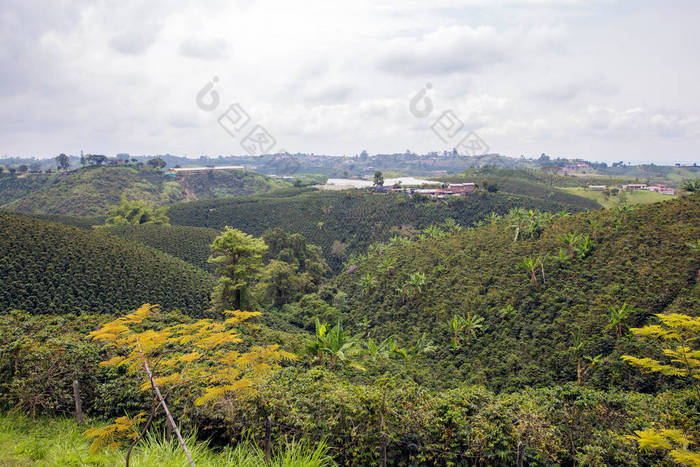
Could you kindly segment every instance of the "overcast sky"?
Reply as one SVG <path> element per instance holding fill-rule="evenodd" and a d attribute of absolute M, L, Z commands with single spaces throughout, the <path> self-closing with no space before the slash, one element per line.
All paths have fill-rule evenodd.
<path fill-rule="evenodd" d="M 455 140 L 442 141 L 430 128 L 444 113 L 452 110 L 463 124 L 462 134 L 471 130 L 487 144 L 490 151 L 512 156 L 546 154 L 595 160 L 669 163 L 700 162 L 700 61 L 698 55 L 700 8 L 699 1 L 525 0 L 266 1 L 196 0 L 105 1 L 0 0 L 0 155 L 53 157 L 59 153 L 142 154 L 169 153 L 190 156 L 245 153 L 240 141 L 259 123 L 275 141 L 272 150 L 349 156 L 366 149 L 369 153 L 444 150 L 456 146 Z M 197 103 L 197 93 L 210 82 L 219 102 L 206 89 Z M 236 102 L 248 117 L 228 110 Z M 423 96 L 410 100 L 425 88 L 432 112 Z M 228 133 L 218 122 L 225 115 Z"/>

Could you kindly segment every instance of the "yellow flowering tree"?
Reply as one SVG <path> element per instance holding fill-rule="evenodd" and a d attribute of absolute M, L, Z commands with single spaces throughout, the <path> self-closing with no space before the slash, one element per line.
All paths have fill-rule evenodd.
<path fill-rule="evenodd" d="M 665 375 L 686 378 L 694 390 L 696 396 L 700 401 L 700 351 L 699 347 L 700 329 L 700 317 L 693 317 L 678 313 L 671 314 L 656 314 L 661 323 L 638 328 L 632 328 L 630 332 L 644 339 L 658 339 L 668 343 L 663 350 L 665 361 L 646 357 L 642 358 L 625 355 L 622 359 L 646 372 L 660 373 Z M 689 446 L 694 443 L 693 439 L 679 430 L 660 428 L 650 428 L 646 430 L 635 431 L 635 435 L 626 436 L 627 438 L 636 441 L 642 450 L 653 449 L 665 449 L 676 462 L 687 465 L 700 466 L 700 453 L 689 450 Z"/>
<path fill-rule="evenodd" d="M 161 407 L 191 465 L 195 465 L 166 401 L 169 391 L 176 387 L 185 384 L 196 393 L 195 404 L 200 405 L 218 402 L 230 395 L 246 391 L 255 391 L 255 385 L 276 368 L 281 360 L 296 358 L 293 354 L 280 350 L 278 345 L 252 347 L 246 351 L 240 351 L 241 337 L 235 326 L 261 314 L 259 312 L 225 311 L 226 320 L 220 321 L 208 319 L 157 329 L 148 320 L 161 309 L 158 305 L 145 304 L 135 311 L 106 324 L 89 335 L 93 340 L 102 342 L 113 351 L 113 356 L 101 364 L 107 366 L 127 365 L 130 371 L 141 373 L 144 378 L 141 390 L 153 392 L 154 401 L 147 419 L 144 411 L 133 418 L 121 417 L 105 428 L 87 430 L 84 435 L 94 439 L 91 449 L 95 450 L 103 446 L 117 446 L 123 438 L 132 440 L 126 459 L 127 467 L 131 450 L 144 435 L 157 412 Z M 140 432 L 136 428 L 145 420 L 145 425 Z"/>

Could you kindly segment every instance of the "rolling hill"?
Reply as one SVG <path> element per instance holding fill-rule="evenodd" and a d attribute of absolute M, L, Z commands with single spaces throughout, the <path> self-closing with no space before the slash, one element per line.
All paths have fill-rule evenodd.
<path fill-rule="evenodd" d="M 120 166 L 116 167 L 86 167 L 66 174 L 44 175 L 29 175 L 22 177 L 7 175 L 0 176 L 0 192 L 3 196 L 0 200 L 4 209 L 16 211 L 77 216 L 98 216 L 104 214 L 110 206 L 118 204 L 122 193 L 126 193 L 129 198 L 141 200 L 158 205 L 174 203 L 179 201 L 224 196 L 235 196 L 248 195 L 288 187 L 290 183 L 252 172 L 237 170 L 204 174 L 172 176 L 147 168 Z"/>
<path fill-rule="evenodd" d="M 153 249 L 97 232 L 23 217 L 0 215 L 0 274 L 2 281 L 0 292 L 0 314 L 16 308 L 33 313 L 116 313 L 133 309 L 144 303 L 159 303 L 167 309 L 177 308 L 194 315 L 202 315 L 208 307 L 209 294 L 214 282 L 206 272 L 181 260 Z"/>
<path fill-rule="evenodd" d="M 354 332 L 364 331 L 376 338 L 396 335 L 404 345 L 413 343 L 423 332 L 437 344 L 439 351 L 419 364 L 413 377 L 429 386 L 448 386 L 459 381 L 485 385 L 496 390 L 514 390 L 529 386 L 549 385 L 577 380 L 577 362 L 600 355 L 600 362 L 587 378 L 598 388 L 620 387 L 646 392 L 670 383 L 668 379 L 642 376 L 619 359 L 623 353 L 637 353 L 639 342 L 627 333 L 617 337 L 609 322 L 610 308 L 626 305 L 630 311 L 623 323 L 624 329 L 648 323 L 653 314 L 671 310 L 693 315 L 700 314 L 699 255 L 685 245 L 700 238 L 700 195 L 643 206 L 628 210 L 604 210 L 550 219 L 539 236 L 514 241 L 513 219 L 505 218 L 478 228 L 411 242 L 397 242 L 372 248 L 353 272 L 340 274 L 323 298 L 335 304 L 341 291 L 344 301 L 342 319 Z M 452 349 L 450 321 L 454 315 L 484 319 L 466 345 Z M 586 252 L 569 254 L 562 237 L 576 233 L 593 240 Z M 523 266 L 524 258 L 544 258 L 543 267 L 535 267 L 534 274 Z M 424 273 L 423 285 L 415 278 Z M 582 248 L 582 236 L 574 248 Z"/>
<path fill-rule="evenodd" d="M 334 192 L 303 191 L 297 194 L 289 193 L 278 197 L 273 194 L 258 196 L 198 201 L 173 205 L 167 212 L 172 224 L 185 225 L 222 229 L 227 225 L 257 236 L 269 229 L 279 227 L 286 231 L 301 234 L 311 243 L 321 246 L 329 262 L 336 270 L 350 255 L 363 252 L 371 243 L 385 240 L 396 234 L 415 234 L 416 230 L 439 223 L 451 218 L 463 225 L 471 225 L 483 219 L 492 212 L 503 213 L 514 207 L 555 211 L 564 209 L 577 210 L 582 208 L 554 201 L 504 193 L 492 193 L 480 192 L 464 197 L 436 200 L 418 196 L 412 198 L 401 194 L 372 195 L 362 191 Z M 593 205 L 597 205 L 581 198 L 576 198 Z"/>
<path fill-rule="evenodd" d="M 212 229 L 196 227 L 150 224 L 128 225 L 105 227 L 100 231 L 120 237 L 132 243 L 137 242 L 154 248 L 174 256 L 205 270 L 213 271 L 213 265 L 207 262 L 211 252 L 210 247 L 214 239 L 222 232 Z"/>

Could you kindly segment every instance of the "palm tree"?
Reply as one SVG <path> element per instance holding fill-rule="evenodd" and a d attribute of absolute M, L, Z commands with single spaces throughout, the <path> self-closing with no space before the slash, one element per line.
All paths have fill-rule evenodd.
<path fill-rule="evenodd" d="M 615 306 L 611 305 L 607 306 L 608 312 L 608 321 L 609 323 L 606 329 L 615 329 L 616 333 L 616 338 L 620 338 L 622 336 L 623 330 L 625 326 L 623 323 L 626 319 L 631 311 L 628 307 L 627 303 L 622 304 L 624 305 L 619 306 Z"/>

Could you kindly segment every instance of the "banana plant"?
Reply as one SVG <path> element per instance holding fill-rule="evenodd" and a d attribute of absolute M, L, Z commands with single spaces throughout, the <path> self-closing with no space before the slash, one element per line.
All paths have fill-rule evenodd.
<path fill-rule="evenodd" d="M 691 252 L 696 253 L 700 253 L 700 239 L 698 239 L 694 242 L 685 242 L 687 243 L 685 245 L 689 248 Z"/>
<path fill-rule="evenodd" d="M 567 247 L 569 256 L 571 257 L 574 255 L 574 251 L 581 238 L 580 234 L 573 232 L 571 232 L 564 235 L 560 236 L 559 240 Z"/>
<path fill-rule="evenodd" d="M 387 278 L 390 277 L 394 270 L 397 261 L 395 257 L 389 255 L 385 255 L 380 261 L 378 267 L 378 271 L 384 274 Z"/>
<path fill-rule="evenodd" d="M 536 273 L 539 265 L 539 261 L 538 257 L 531 256 L 527 256 L 522 259 L 522 261 L 518 266 L 530 272 L 531 280 L 531 284 L 538 285 L 537 277 Z"/>
<path fill-rule="evenodd" d="M 463 230 L 463 226 L 459 224 L 452 218 L 448 218 L 442 223 L 442 227 L 448 234 L 453 235 Z"/>
<path fill-rule="evenodd" d="M 594 243 L 592 239 L 587 235 L 583 237 L 574 248 L 578 257 L 583 258 L 587 257 L 593 249 Z"/>
<path fill-rule="evenodd" d="M 315 323 L 315 334 L 313 338 L 308 341 L 303 352 L 313 356 L 322 364 L 327 356 L 330 368 L 333 368 L 342 363 L 359 369 L 364 370 L 364 368 L 357 364 L 352 357 L 357 354 L 358 347 L 356 341 L 348 334 L 343 329 L 340 320 L 333 328 L 329 328 L 326 323 L 321 324 L 317 317 Z"/>
<path fill-rule="evenodd" d="M 361 289 L 363 294 L 367 295 L 373 291 L 376 285 L 376 281 L 369 271 L 368 273 L 361 277 L 360 284 Z"/>
<path fill-rule="evenodd" d="M 440 238 L 444 237 L 448 234 L 436 225 L 431 225 L 424 229 L 424 234 L 429 238 Z"/>
<path fill-rule="evenodd" d="M 631 311 L 626 302 L 622 306 L 609 305 L 607 306 L 608 312 L 608 325 L 605 330 L 615 329 L 616 334 L 616 338 L 620 338 L 622 336 L 625 325 L 624 322 L 628 317 Z"/>
<path fill-rule="evenodd" d="M 419 272 L 415 272 L 410 274 L 407 284 L 414 292 L 414 298 L 422 293 L 424 287 L 426 283 L 426 277 L 424 273 Z"/>
<path fill-rule="evenodd" d="M 449 324 L 453 334 L 452 338 L 453 342 L 453 348 L 457 348 L 461 346 L 461 339 L 464 334 L 466 344 L 469 343 L 471 337 L 477 338 L 477 330 L 486 328 L 483 323 L 484 319 L 475 314 L 473 315 L 468 311 L 466 318 L 460 315 L 453 315 L 452 319 Z"/>

